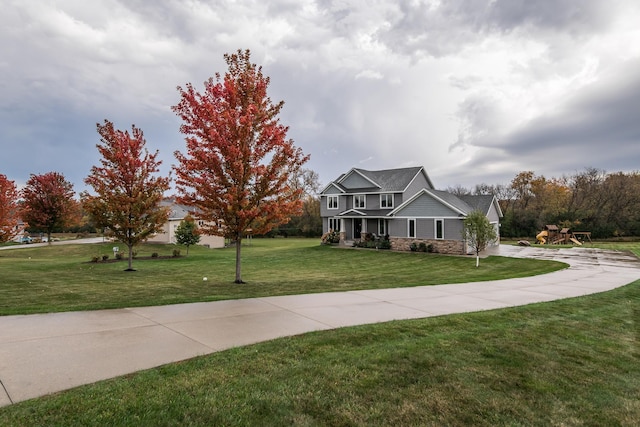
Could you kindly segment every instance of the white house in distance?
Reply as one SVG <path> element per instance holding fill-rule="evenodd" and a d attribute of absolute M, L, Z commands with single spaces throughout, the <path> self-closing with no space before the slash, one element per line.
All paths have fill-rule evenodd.
<path fill-rule="evenodd" d="M 176 244 L 175 231 L 189 213 L 197 225 L 202 225 L 202 221 L 199 221 L 195 212 L 187 206 L 178 204 L 174 200 L 166 199 L 159 204 L 162 206 L 168 206 L 170 209 L 168 222 L 163 225 L 163 230 L 147 240 L 149 243 L 159 243 Z M 213 236 L 201 234 L 199 245 L 206 246 L 212 248 L 221 248 L 225 246 L 225 239 L 221 236 Z"/>

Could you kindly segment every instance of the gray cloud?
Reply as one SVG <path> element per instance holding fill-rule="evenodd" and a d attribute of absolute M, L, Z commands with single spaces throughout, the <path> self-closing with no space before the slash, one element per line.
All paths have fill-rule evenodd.
<path fill-rule="evenodd" d="M 452 0 L 439 3 L 402 1 L 398 3 L 397 13 L 390 17 L 392 24 L 390 28 L 380 30 L 378 36 L 394 50 L 412 54 L 424 54 L 437 57 L 455 54 L 467 46 L 489 35 L 509 33 L 516 31 L 535 38 L 557 37 L 561 34 L 573 37 L 591 36 L 595 33 L 605 30 L 610 24 L 619 2 L 605 2 L 598 0 L 586 0 L 578 3 L 572 0 L 548 0 L 538 1 L 516 0 L 489 0 L 469 2 L 462 0 Z"/>
<path fill-rule="evenodd" d="M 554 111 L 544 113 L 507 134 L 501 134 L 499 128 L 492 127 L 491 120 L 498 116 L 487 98 L 469 99 L 461 105 L 460 114 L 465 117 L 472 130 L 458 140 L 451 149 L 469 146 L 487 149 L 486 153 L 475 158 L 471 165 L 474 170 L 509 159 L 522 166 L 522 170 L 534 169 L 559 176 L 561 171 L 568 173 L 576 169 L 605 164 L 610 171 L 627 171 L 640 170 L 640 123 L 638 119 L 640 110 L 640 59 L 626 63 L 574 95 Z"/>
<path fill-rule="evenodd" d="M 638 128 L 632 113 L 638 111 L 637 44 L 630 22 L 640 15 L 633 1 L 574 1 L 477 1 L 416 2 L 279 0 L 270 2 L 95 0 L 89 7 L 83 0 L 10 2 L 3 9 L 6 24 L 0 27 L 0 140 L 0 172 L 21 183 L 31 174 L 59 170 L 79 187 L 97 157 L 95 123 L 107 118 L 124 130 L 134 123 L 144 130 L 150 150 L 160 149 L 166 174 L 174 161 L 173 152 L 184 148 L 178 120 L 169 108 L 179 100 L 175 87 L 190 82 L 200 89 L 205 79 L 225 70 L 223 54 L 248 47 L 271 80 L 271 99 L 286 101 L 281 121 L 290 127 L 289 135 L 313 158 L 309 164 L 325 182 L 356 165 L 374 169 L 424 164 L 438 186 L 510 180 L 519 170 L 530 169 L 557 175 L 590 165 L 608 170 L 635 169 Z M 545 152 L 560 149 L 573 152 L 568 156 L 544 156 Z M 602 152 L 603 139 L 610 149 Z"/>

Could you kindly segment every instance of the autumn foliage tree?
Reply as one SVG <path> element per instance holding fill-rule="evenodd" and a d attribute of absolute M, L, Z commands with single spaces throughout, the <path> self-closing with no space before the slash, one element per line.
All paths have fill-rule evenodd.
<path fill-rule="evenodd" d="M 51 233 L 56 229 L 64 227 L 77 218 L 78 211 L 76 202 L 73 198 L 75 194 L 72 184 L 65 179 L 63 175 L 57 172 L 49 172 L 41 175 L 31 174 L 21 194 L 23 201 L 23 220 L 27 222 L 31 228 L 39 229 L 46 232 L 48 242 L 51 242 Z"/>
<path fill-rule="evenodd" d="M 160 230 L 168 218 L 168 209 L 160 206 L 164 193 L 169 187 L 170 178 L 157 176 L 161 162 L 157 160 L 158 152 L 150 154 L 145 147 L 146 143 L 142 130 L 133 126 L 131 132 L 114 129 L 114 124 L 106 120 L 103 125 L 97 123 L 97 130 L 101 138 L 97 147 L 102 157 L 100 167 L 92 166 L 90 175 L 83 181 L 92 187 L 97 195 L 91 195 L 85 191 L 82 195 L 83 207 L 90 216 L 96 226 L 100 228 L 108 228 L 115 238 L 128 246 L 128 270 L 132 270 L 133 247 Z"/>
<path fill-rule="evenodd" d="M 224 55 L 228 68 L 223 78 L 219 74 L 205 82 L 202 94 L 190 84 L 177 88 L 182 99 L 172 109 L 182 119 L 181 132 L 186 135 L 186 153 L 175 152 L 179 164 L 175 168 L 177 187 L 181 202 L 196 208 L 198 218 L 204 220 L 202 231 L 207 234 L 222 235 L 236 242 L 236 283 L 242 283 L 241 270 L 241 242 L 249 229 L 255 234 L 262 234 L 279 224 L 286 223 L 291 216 L 300 213 L 302 189 L 290 186 L 289 176 L 296 173 L 309 158 L 286 136 L 288 128 L 280 123 L 278 116 L 285 102 L 273 103 L 267 95 L 269 79 L 262 74 L 262 68 L 251 63 L 249 50 L 238 52 Z"/>
<path fill-rule="evenodd" d="M 20 219 L 19 207 L 18 204 L 19 194 L 14 181 L 9 180 L 4 174 L 0 174 L 0 243 L 6 242 L 14 238 L 22 231 L 18 227 Z"/>

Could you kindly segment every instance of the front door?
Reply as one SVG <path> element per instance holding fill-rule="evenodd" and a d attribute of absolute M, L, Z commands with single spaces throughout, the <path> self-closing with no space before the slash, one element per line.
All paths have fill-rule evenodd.
<path fill-rule="evenodd" d="M 359 239 L 361 238 L 362 228 L 363 223 L 362 219 L 354 219 L 353 222 L 353 231 L 354 239 Z"/>

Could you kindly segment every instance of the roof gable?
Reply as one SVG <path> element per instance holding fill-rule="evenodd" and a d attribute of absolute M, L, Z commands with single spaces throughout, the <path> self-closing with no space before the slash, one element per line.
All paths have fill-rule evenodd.
<path fill-rule="evenodd" d="M 335 183 L 336 182 L 330 182 L 321 192 L 321 194 L 341 194 L 345 193 L 345 191 L 340 185 Z"/>
<path fill-rule="evenodd" d="M 487 216 L 490 212 L 493 205 L 499 218 L 503 218 L 503 214 L 495 196 L 491 195 L 463 195 L 459 196 L 463 201 L 473 208 L 482 212 Z"/>
<path fill-rule="evenodd" d="M 169 208 L 169 213 L 168 220 L 180 220 L 184 219 L 187 215 L 194 216 L 195 214 L 195 210 L 185 205 L 178 204 L 171 200 L 164 200 L 160 202 L 160 206 L 167 207 Z"/>
<path fill-rule="evenodd" d="M 391 212 L 388 216 L 404 216 L 427 217 L 438 217 L 465 216 L 471 209 L 463 202 L 455 196 L 449 193 L 435 190 L 423 189 Z"/>
<path fill-rule="evenodd" d="M 363 169 L 353 168 L 347 173 L 342 175 L 332 183 L 346 192 L 351 193 L 357 192 L 396 193 L 405 192 L 410 185 L 417 181 L 425 184 L 420 187 L 433 188 L 433 184 L 425 171 L 423 167 L 411 167 L 403 168 L 371 171 Z M 322 191 L 325 193 L 329 186 Z"/>
<path fill-rule="evenodd" d="M 359 169 L 353 168 L 346 174 L 341 177 L 337 182 L 347 189 L 362 189 L 375 187 L 376 188 L 381 188 L 380 185 L 368 176 L 367 171 Z"/>

